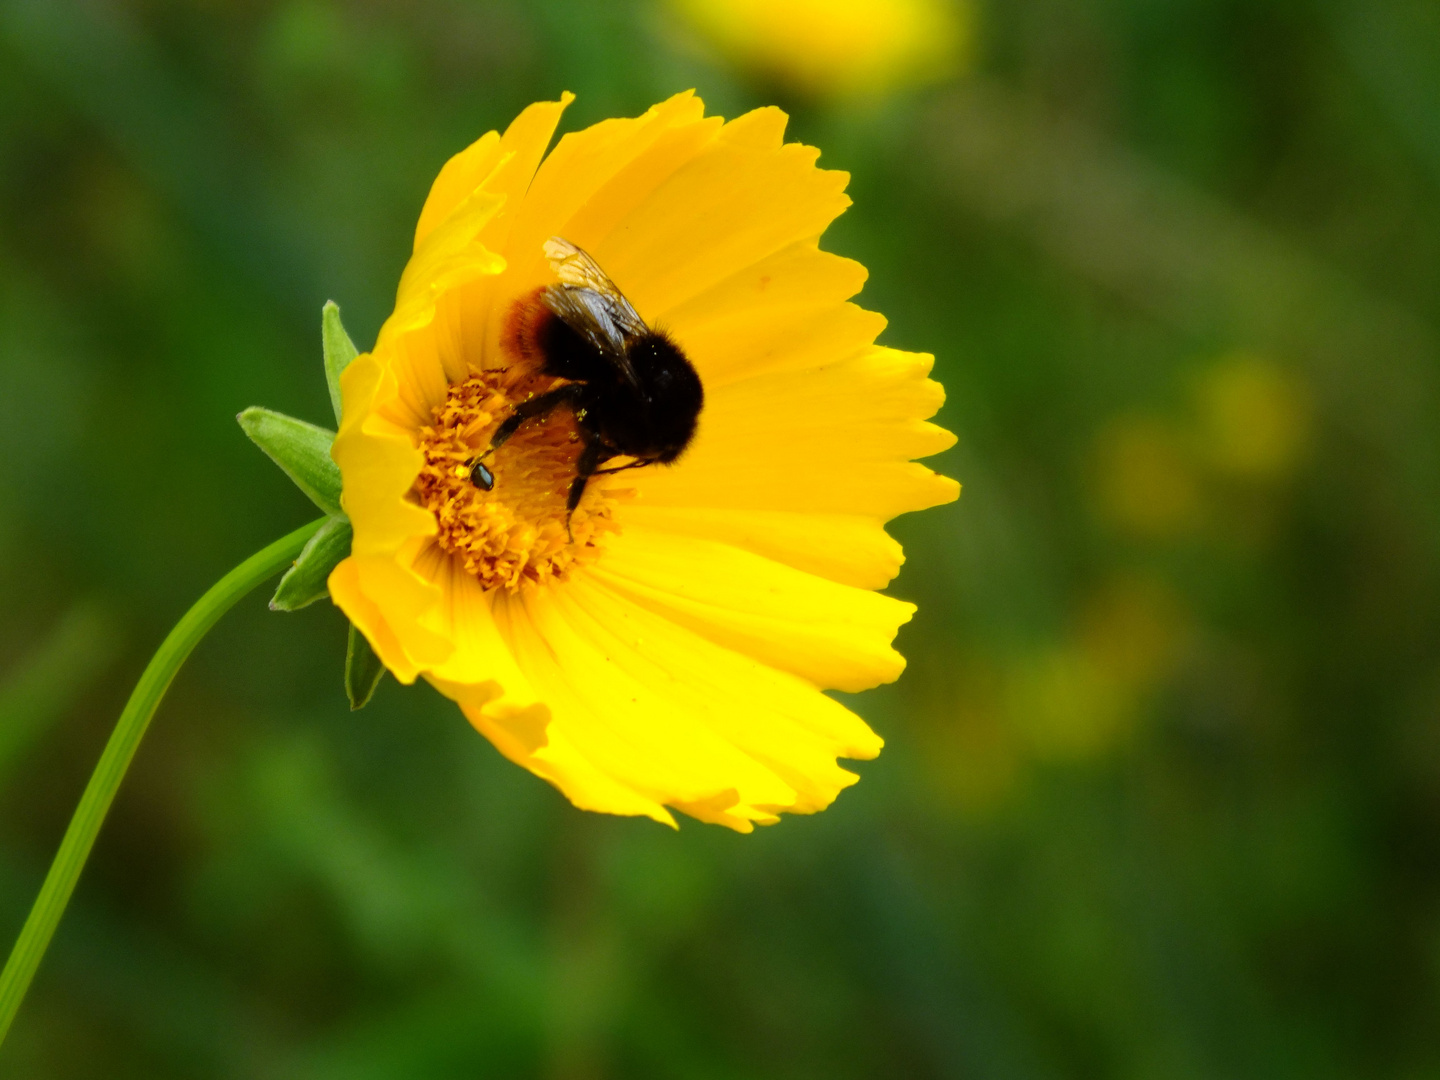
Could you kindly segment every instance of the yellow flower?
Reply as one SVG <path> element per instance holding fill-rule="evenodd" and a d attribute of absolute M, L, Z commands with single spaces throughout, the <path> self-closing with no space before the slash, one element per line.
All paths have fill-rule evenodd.
<path fill-rule="evenodd" d="M 692 24 L 733 61 L 813 95 L 846 97 L 870 95 L 942 79 L 955 73 L 963 62 L 970 38 L 970 7 L 964 0 L 671 0 Z"/>
<path fill-rule="evenodd" d="M 1204 375 L 1198 389 L 1201 434 L 1207 458 L 1221 471 L 1239 478 L 1257 481 L 1283 481 L 1301 464 L 1310 446 L 1312 416 L 1305 386 L 1283 368 L 1260 355 L 1238 352 L 1222 357 Z"/>
<path fill-rule="evenodd" d="M 1128 416 L 1115 419 L 1102 429 L 1096 441 L 1098 508 L 1105 520 L 1131 536 L 1147 539 L 1175 538 L 1195 531 L 1202 522 L 1205 508 L 1199 480 L 1177 432 L 1161 420 L 1146 416 Z"/>
<path fill-rule="evenodd" d="M 954 500 L 959 485 L 909 460 L 945 449 L 954 438 L 928 422 L 944 394 L 927 376 L 933 358 L 873 345 L 884 318 L 847 303 L 866 277 L 860 265 L 818 250 L 818 236 L 847 205 L 844 174 L 816 169 L 817 150 L 783 142 L 784 113 L 762 108 L 726 124 L 687 92 L 633 119 L 608 120 L 547 146 L 569 98 L 529 106 L 502 135 L 491 132 L 445 164 L 425 203 L 393 311 L 371 353 L 359 356 L 342 376 L 343 422 L 333 448 L 354 533 L 352 553 L 330 576 L 330 593 L 400 681 L 427 678 L 505 755 L 554 784 L 580 808 L 673 821 L 667 807 L 744 831 L 787 812 L 819 811 L 856 779 L 835 758 L 874 758 L 882 740 L 822 689 L 860 690 L 898 677 L 904 662 L 889 644 L 913 607 L 879 594 L 903 559 L 882 523 L 896 514 Z M 665 328 L 698 369 L 706 396 L 694 442 L 677 462 L 594 477 L 568 521 L 565 501 L 582 444 L 569 409 L 527 423 L 492 456 L 494 488 L 482 491 L 467 468 L 515 405 L 554 384 L 506 345 L 516 312 L 556 279 L 544 246 L 557 235 L 589 252 L 648 324 Z"/>

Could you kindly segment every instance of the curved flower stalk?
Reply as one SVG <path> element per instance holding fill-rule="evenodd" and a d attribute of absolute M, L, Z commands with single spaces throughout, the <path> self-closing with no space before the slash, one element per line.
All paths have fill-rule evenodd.
<path fill-rule="evenodd" d="M 492 131 L 445 165 L 427 198 L 393 312 L 372 352 L 359 356 L 341 378 L 344 418 L 334 448 L 355 543 L 329 578 L 330 594 L 400 681 L 430 680 L 507 756 L 554 784 L 579 807 L 672 822 L 671 809 L 740 830 L 826 807 L 854 778 L 835 759 L 875 757 L 882 740 L 822 689 L 857 691 L 898 677 L 904 663 L 890 641 L 914 608 L 876 592 L 898 572 L 902 552 L 882 527 L 891 516 L 955 499 L 959 486 L 910 460 L 948 448 L 954 437 L 926 421 L 944 400 L 928 357 L 874 345 L 885 319 L 848 302 L 866 278 L 861 265 L 819 250 L 818 236 L 847 205 L 846 174 L 816 168 L 817 150 L 784 141 L 785 114 L 767 107 L 725 124 L 687 92 L 634 119 L 606 121 L 547 146 L 569 98 L 528 107 L 502 135 Z M 554 388 L 516 342 L 516 321 L 563 268 L 545 255 L 551 237 L 587 251 L 648 326 L 661 327 L 691 360 L 705 388 L 697 435 L 680 460 L 593 477 L 572 514 L 565 500 L 583 448 L 573 411 L 561 408 L 523 426 L 491 456 L 493 489 L 477 484 L 470 473 L 514 408 Z"/>

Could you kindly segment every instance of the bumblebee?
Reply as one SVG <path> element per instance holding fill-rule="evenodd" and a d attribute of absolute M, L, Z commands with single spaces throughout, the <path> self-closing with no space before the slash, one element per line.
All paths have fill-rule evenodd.
<path fill-rule="evenodd" d="M 538 420 L 563 407 L 571 409 L 583 445 L 568 493 L 567 513 L 574 513 L 592 476 L 655 464 L 670 464 L 680 457 L 693 439 L 704 396 L 700 378 L 679 345 L 663 330 L 650 328 L 590 255 L 557 235 L 546 242 L 543 249 L 560 283 L 540 288 L 517 301 L 508 314 L 501 341 L 502 350 L 543 374 L 567 381 L 518 405 L 494 432 L 488 450 L 472 463 L 471 480 L 479 489 L 492 490 L 497 480 L 482 460 L 509 440 L 527 421 Z M 616 457 L 632 459 L 613 468 L 601 468 Z"/>

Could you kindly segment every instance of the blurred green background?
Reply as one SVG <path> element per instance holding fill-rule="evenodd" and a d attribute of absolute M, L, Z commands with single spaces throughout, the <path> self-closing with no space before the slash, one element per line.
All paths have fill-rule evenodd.
<path fill-rule="evenodd" d="M 22 1078 L 1127 1078 L 1440 1077 L 1440 7 L 1423 0 L 998 0 L 971 9 L 969 58 L 949 80 L 882 98 L 823 100 L 726 61 L 679 12 L 651 2 L 0 0 L 0 937 L 12 940 L 119 708 L 153 647 L 191 600 L 237 561 L 315 513 L 233 422 L 252 403 L 325 422 L 318 312 L 333 297 L 363 347 L 385 318 L 427 184 L 447 157 L 536 98 L 577 91 L 567 128 L 630 113 L 691 85 L 722 115 L 777 101 L 829 166 L 852 170 L 855 204 L 825 240 L 872 270 L 861 302 L 890 316 L 885 343 L 935 353 L 959 445 L 934 464 L 966 485 L 960 503 L 895 523 L 910 560 L 891 592 L 921 604 L 899 641 L 911 664 L 900 683 L 854 700 L 889 744 L 833 809 L 753 834 L 581 815 L 542 782 L 505 762 L 433 691 L 386 683 L 369 709 L 351 715 L 340 690 L 345 622 L 328 604 L 282 618 L 252 596 L 199 648 L 152 727 L 0 1063 L 0 1076 Z"/>

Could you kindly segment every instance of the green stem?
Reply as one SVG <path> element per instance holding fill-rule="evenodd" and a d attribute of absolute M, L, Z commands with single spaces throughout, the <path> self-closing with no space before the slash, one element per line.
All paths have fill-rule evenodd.
<path fill-rule="evenodd" d="M 172 629 L 150 661 L 121 714 L 75 812 L 39 894 L 0 977 L 0 1043 L 4 1039 L 64 911 L 112 801 L 154 713 L 177 672 L 197 644 L 225 612 L 250 591 L 292 563 L 306 543 L 327 519 L 322 518 L 288 534 L 246 560 L 211 587 Z"/>

